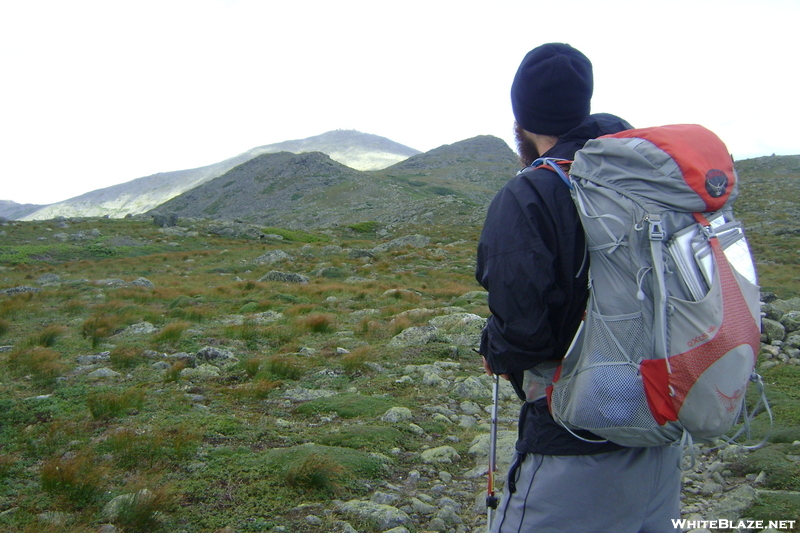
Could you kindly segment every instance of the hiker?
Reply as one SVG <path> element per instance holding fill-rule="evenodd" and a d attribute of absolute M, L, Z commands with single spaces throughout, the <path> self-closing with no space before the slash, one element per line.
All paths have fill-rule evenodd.
<path fill-rule="evenodd" d="M 511 532 L 650 533 L 673 532 L 672 519 L 678 519 L 681 481 L 680 446 L 625 447 L 606 441 L 584 430 L 570 432 L 552 419 L 544 389 L 552 380 L 556 365 L 566 353 L 582 319 L 588 298 L 588 261 L 583 230 L 567 184 L 553 170 L 528 168 L 521 171 L 498 192 L 488 210 L 477 251 L 476 279 L 488 291 L 491 314 L 482 335 L 480 350 L 487 375 L 499 374 L 508 379 L 523 402 L 519 418 L 519 439 L 491 531 L 496 533 Z M 633 128 L 624 120 L 611 114 L 589 114 L 594 81 L 592 66 L 587 56 L 565 43 L 547 43 L 526 54 L 512 82 L 511 97 L 518 153 L 525 167 L 541 156 L 571 160 L 588 140 Z"/>

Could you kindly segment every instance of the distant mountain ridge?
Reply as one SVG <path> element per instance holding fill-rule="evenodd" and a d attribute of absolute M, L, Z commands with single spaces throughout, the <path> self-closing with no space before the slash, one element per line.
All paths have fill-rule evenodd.
<path fill-rule="evenodd" d="M 94 191 L 60 202 L 44 206 L 24 206 L 11 202 L 0 204 L 0 216 L 12 219 L 31 220 L 56 218 L 60 216 L 69 217 L 106 216 L 116 218 L 144 213 L 179 195 L 221 175 L 241 164 L 262 154 L 288 151 L 297 153 L 317 151 L 329 154 L 331 158 L 351 168 L 365 170 L 384 168 L 419 153 L 419 151 L 379 136 L 351 130 L 336 130 L 312 137 L 253 148 L 243 153 L 215 164 L 192 169 L 159 173 Z"/>
<path fill-rule="evenodd" d="M 149 213 L 171 214 L 181 218 L 208 218 L 304 229 L 367 221 L 391 223 L 410 222 L 448 223 L 460 220 L 479 221 L 493 195 L 517 171 L 517 158 L 505 142 L 493 136 L 480 136 L 432 150 L 378 171 L 359 171 L 345 166 L 318 152 L 299 154 L 282 153 L 261 155 L 238 166 L 225 174 L 168 201 Z"/>

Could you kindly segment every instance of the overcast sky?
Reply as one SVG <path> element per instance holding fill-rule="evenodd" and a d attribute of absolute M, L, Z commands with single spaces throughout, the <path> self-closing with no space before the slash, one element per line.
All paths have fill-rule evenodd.
<path fill-rule="evenodd" d="M 43 205 L 158 172 L 195 168 L 220 161 L 257 146 L 312 136 L 336 129 L 351 129 L 382 136 L 422 151 L 487 133 L 512 143 L 512 118 L 508 93 L 515 70 L 527 51 L 544 42 L 567 42 L 584 52 L 593 62 L 596 76 L 592 111 L 617 113 L 637 127 L 689 122 L 706 125 L 722 138 L 736 159 L 775 154 L 800 154 L 798 90 L 800 42 L 800 2 L 796 0 L 677 0 L 658 2 L 645 0 L 405 1 L 107 0 L 5 0 L 0 5 L 0 199 Z"/>

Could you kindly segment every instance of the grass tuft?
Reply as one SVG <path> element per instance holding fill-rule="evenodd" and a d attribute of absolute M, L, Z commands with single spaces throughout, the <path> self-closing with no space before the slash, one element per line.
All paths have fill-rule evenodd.
<path fill-rule="evenodd" d="M 96 457 L 88 452 L 75 454 L 71 453 L 63 456 L 47 460 L 41 468 L 40 477 L 42 489 L 47 492 L 64 498 L 79 508 L 92 504 L 103 492 L 107 469 L 99 465 Z"/>
<path fill-rule="evenodd" d="M 145 390 L 138 388 L 133 388 L 121 393 L 113 391 L 94 391 L 87 396 L 87 404 L 90 412 L 93 418 L 101 420 L 118 417 L 133 409 L 141 409 L 144 404 Z"/>
<path fill-rule="evenodd" d="M 340 494 L 346 471 L 344 466 L 326 455 L 311 454 L 291 464 L 285 474 L 285 480 L 288 486 L 305 491 L 314 491 L 334 495 Z"/>

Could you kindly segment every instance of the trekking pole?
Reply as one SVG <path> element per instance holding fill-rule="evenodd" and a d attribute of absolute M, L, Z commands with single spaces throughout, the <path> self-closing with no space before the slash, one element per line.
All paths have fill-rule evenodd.
<path fill-rule="evenodd" d="M 494 473 L 496 469 L 496 454 L 497 436 L 498 414 L 499 376 L 495 373 L 493 376 L 493 400 L 491 418 L 490 445 L 489 454 L 488 483 L 488 487 L 486 499 L 487 513 L 487 533 L 490 532 L 493 520 L 493 515 L 498 505 L 498 499 L 495 495 L 494 488 Z"/>

